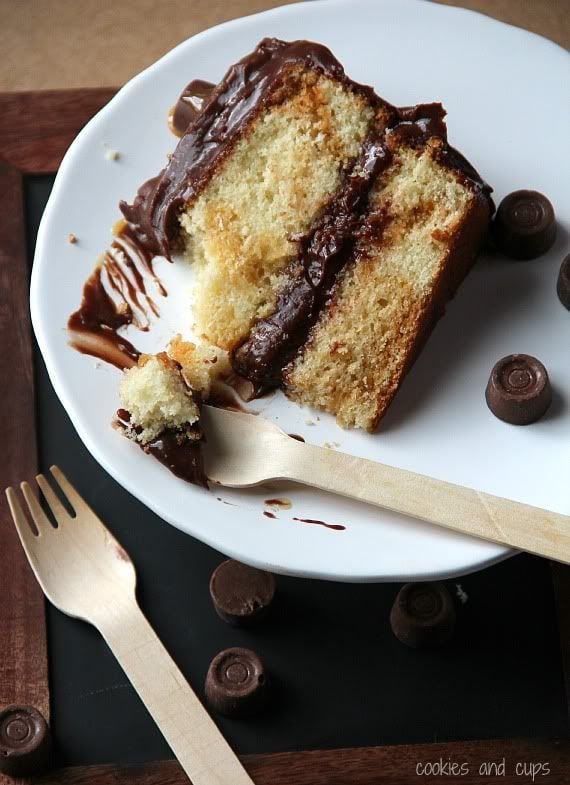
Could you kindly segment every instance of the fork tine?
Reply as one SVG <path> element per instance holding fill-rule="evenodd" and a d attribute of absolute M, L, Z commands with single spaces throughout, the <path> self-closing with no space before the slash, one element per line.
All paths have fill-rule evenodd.
<path fill-rule="evenodd" d="M 25 500 L 39 535 L 44 534 L 53 529 L 53 527 L 47 516 L 42 508 L 38 499 L 28 482 L 23 481 L 20 485 Z"/>
<path fill-rule="evenodd" d="M 73 508 L 77 514 L 81 511 L 91 512 L 90 508 L 74 487 L 65 476 L 58 466 L 54 465 L 49 468 L 51 473 Z"/>
<path fill-rule="evenodd" d="M 17 531 L 24 548 L 27 552 L 33 548 L 36 535 L 32 529 L 29 521 L 21 505 L 17 494 L 12 487 L 8 487 L 5 491 L 12 517 Z"/>
<path fill-rule="evenodd" d="M 49 507 L 59 526 L 61 526 L 70 519 L 70 515 L 46 479 L 41 473 L 35 477 L 38 483 Z"/>

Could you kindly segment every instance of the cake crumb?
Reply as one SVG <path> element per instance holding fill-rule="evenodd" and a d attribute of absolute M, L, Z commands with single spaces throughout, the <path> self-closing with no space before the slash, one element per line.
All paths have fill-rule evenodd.
<path fill-rule="evenodd" d="M 181 439 L 188 440 L 200 438 L 198 427 L 200 410 L 192 389 L 185 383 L 178 365 L 163 353 L 156 355 L 141 355 L 136 366 L 125 371 L 120 383 L 119 390 L 121 405 L 130 415 L 128 428 L 123 427 L 124 435 L 145 446 L 159 435 L 166 430 L 179 432 Z"/>
<path fill-rule="evenodd" d="M 73 233 L 69 233 L 67 239 L 68 243 L 71 244 L 77 244 L 78 240 L 77 236 Z"/>
<path fill-rule="evenodd" d="M 314 420 L 310 419 L 306 419 L 305 422 L 305 424 L 309 426 L 313 426 L 317 424 L 316 423 Z"/>
<path fill-rule="evenodd" d="M 468 599 L 468 595 L 467 594 L 462 587 L 461 584 L 457 583 L 456 586 L 456 595 L 460 601 L 463 605 L 467 603 Z"/>
<path fill-rule="evenodd" d="M 111 149 L 107 149 L 105 152 L 105 156 L 106 160 L 112 161 L 116 161 L 120 158 L 120 154 L 117 150 Z"/>
<path fill-rule="evenodd" d="M 325 448 L 330 449 L 336 449 L 341 445 L 337 442 L 333 442 L 325 441 L 323 445 Z"/>

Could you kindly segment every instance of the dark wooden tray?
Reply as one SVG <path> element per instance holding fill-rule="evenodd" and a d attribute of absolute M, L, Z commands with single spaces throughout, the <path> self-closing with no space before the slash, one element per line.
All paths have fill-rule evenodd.
<path fill-rule="evenodd" d="M 3 404 L 0 431 L 3 459 L 0 465 L 0 486 L 5 487 L 33 477 L 38 467 L 38 453 L 33 346 L 28 310 L 28 246 L 24 191 L 25 177 L 55 172 L 67 147 L 85 122 L 115 94 L 110 89 L 0 95 L 0 374 Z M 516 764 L 548 762 L 550 775 L 536 778 L 551 785 L 569 783 L 570 758 L 567 738 L 552 739 L 523 738 L 357 747 L 341 749 L 244 755 L 244 762 L 256 783 L 286 785 L 376 785 L 409 785 L 417 778 L 416 764 L 441 759 L 468 763 L 468 776 L 418 777 L 422 782 L 475 783 L 497 782 L 479 771 L 483 762 L 507 760 L 507 774 L 499 779 L 507 784 L 532 781 L 516 772 Z M 44 598 L 30 570 L 4 502 L 0 508 L 0 584 L 3 592 L 0 604 L 0 706 L 15 702 L 36 705 L 49 719 L 50 703 L 45 607 Z M 180 785 L 188 781 L 174 760 L 134 766 L 77 766 L 58 770 L 34 781 L 46 785 L 137 783 L 148 785 Z M 564 701 L 567 708 L 570 667 L 570 569 L 552 564 L 552 572 L 566 692 Z M 0 775 L 2 785 L 10 781 Z"/>

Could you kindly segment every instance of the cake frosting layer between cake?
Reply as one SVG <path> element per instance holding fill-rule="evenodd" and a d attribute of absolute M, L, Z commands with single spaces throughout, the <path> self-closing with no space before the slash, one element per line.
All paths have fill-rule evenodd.
<path fill-rule="evenodd" d="M 283 367 L 306 339 L 309 331 L 324 306 L 337 274 L 346 260 L 348 251 L 352 246 L 360 212 L 376 175 L 390 163 L 390 154 L 382 143 L 382 134 L 375 130 L 365 139 L 360 155 L 345 172 L 338 190 L 309 232 L 299 242 L 299 251 L 288 270 L 286 280 L 278 296 L 274 313 L 256 323 L 247 339 L 233 354 L 232 363 L 236 372 L 253 382 L 260 391 L 281 384 Z"/>

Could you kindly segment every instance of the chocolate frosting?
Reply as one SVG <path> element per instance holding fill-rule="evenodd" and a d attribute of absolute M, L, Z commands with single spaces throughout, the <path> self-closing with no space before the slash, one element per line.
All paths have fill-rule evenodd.
<path fill-rule="evenodd" d="M 181 440 L 179 432 L 165 430 L 158 437 L 143 447 L 144 451 L 152 455 L 162 463 L 176 476 L 201 487 L 208 488 L 208 484 L 203 468 L 201 449 L 201 440 L 185 439 Z"/>
<path fill-rule="evenodd" d="M 148 326 L 138 316 L 148 310 L 157 315 L 159 311 L 146 292 L 145 277 L 153 278 L 162 295 L 167 295 L 151 268 L 153 255 L 161 254 L 169 258 L 179 236 L 178 215 L 185 205 L 197 196 L 256 116 L 269 103 L 283 100 L 287 90 L 276 90 L 294 67 L 316 70 L 344 84 L 347 89 L 364 96 L 371 105 L 384 110 L 382 114 L 387 128 L 376 127 L 365 140 L 359 157 L 343 171 L 340 188 L 308 233 L 298 241 L 298 254 L 291 263 L 290 281 L 278 297 L 276 313 L 256 324 L 245 342 L 236 351 L 232 360 L 236 371 L 255 385 L 258 392 L 281 382 L 282 369 L 306 339 L 329 295 L 339 271 L 350 257 L 357 233 L 383 231 L 383 216 L 362 216 L 373 180 L 391 162 L 391 138 L 404 140 L 407 145 L 422 145 L 429 137 L 438 136 L 445 143 L 435 152 L 441 163 L 459 172 L 469 186 L 488 197 L 491 190 L 465 158 L 446 143 L 445 112 L 439 103 L 396 109 L 377 96 L 372 88 L 354 82 L 345 75 L 343 67 L 326 47 L 309 41 L 285 42 L 268 37 L 250 54 L 231 67 L 217 87 L 197 79 L 190 82 L 171 113 L 170 122 L 175 132 L 183 135 L 166 168 L 141 186 L 132 205 L 123 202 L 119 205 L 127 221 L 111 249 L 127 253 L 122 267 L 110 251 L 85 284 L 81 306 L 68 320 L 73 347 L 124 368 L 135 365 L 140 352 L 117 331 L 131 322 L 144 331 Z M 179 434 L 166 432 L 145 448 L 182 478 L 206 485 L 197 442 L 180 444 Z M 142 275 L 131 257 L 136 258 L 146 275 Z M 108 276 L 105 287 L 102 274 Z"/>
<path fill-rule="evenodd" d="M 195 120 L 202 110 L 203 106 L 211 96 L 215 87 L 213 83 L 198 79 L 194 79 L 185 87 L 169 115 L 169 127 L 177 136 L 182 137 L 187 130 L 190 124 Z"/>
<path fill-rule="evenodd" d="M 77 351 L 97 357 L 114 365 L 122 370 L 136 364 L 140 353 L 129 340 L 117 333 L 119 329 L 132 323 L 133 319 L 132 309 L 128 306 L 119 310 L 103 285 L 102 276 L 102 267 L 98 266 L 92 273 L 84 285 L 81 306 L 69 318 L 67 327 L 70 333 L 70 343 Z"/>
<path fill-rule="evenodd" d="M 198 426 L 188 427 L 189 432 L 194 430 L 194 434 L 171 430 L 164 430 L 153 440 L 145 444 L 137 443 L 144 452 L 152 455 L 178 477 L 201 487 L 208 488 L 207 480 L 203 467 L 201 448 L 203 437 Z M 117 428 L 127 430 L 132 426 L 130 413 L 124 409 L 118 409 L 114 423 Z"/>
<path fill-rule="evenodd" d="M 245 128 L 272 95 L 272 89 L 292 66 L 301 66 L 318 70 L 346 84 L 350 89 L 362 93 L 375 103 L 382 103 L 371 88 L 356 83 L 346 77 L 342 66 L 325 46 L 307 41 L 284 42 L 273 38 L 263 39 L 256 49 L 229 69 L 179 143 L 166 168 L 156 177 L 142 184 L 132 205 L 121 201 L 120 208 L 143 246 L 170 259 L 174 241 L 178 233 L 177 217 L 182 207 L 199 193 L 223 158 L 229 153 Z"/>
<path fill-rule="evenodd" d="M 439 137 L 446 143 L 434 154 L 440 164 L 458 172 L 467 186 L 481 193 L 488 199 L 492 213 L 495 209 L 490 196 L 492 189 L 481 177 L 477 171 L 467 159 L 456 149 L 447 143 L 447 129 L 444 120 L 446 113 L 441 103 L 432 103 L 398 108 L 398 119 L 395 127 L 389 131 L 409 145 L 417 144 L 421 146 L 431 137 Z"/>

